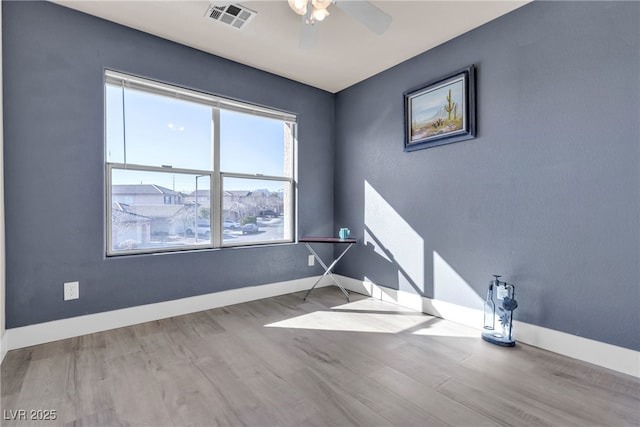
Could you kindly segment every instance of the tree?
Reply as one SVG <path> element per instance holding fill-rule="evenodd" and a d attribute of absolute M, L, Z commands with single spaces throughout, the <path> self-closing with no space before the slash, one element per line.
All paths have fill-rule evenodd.
<path fill-rule="evenodd" d="M 182 208 L 171 217 L 170 221 L 175 224 L 179 224 L 184 231 L 184 234 L 186 238 L 186 230 L 191 227 L 194 227 L 195 223 L 195 204 L 185 204 Z"/>
<path fill-rule="evenodd" d="M 210 219 L 210 208 L 208 207 L 200 207 L 198 211 L 198 217 L 204 219 Z"/>

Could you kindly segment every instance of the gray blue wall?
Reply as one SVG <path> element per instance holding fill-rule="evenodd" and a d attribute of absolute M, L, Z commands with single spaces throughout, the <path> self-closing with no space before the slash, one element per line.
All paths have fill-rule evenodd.
<path fill-rule="evenodd" d="M 516 284 L 520 305 L 514 317 L 525 322 L 640 351 L 640 76 L 640 2 L 535 2 L 337 94 L 336 111 L 335 226 L 348 226 L 370 243 L 350 252 L 339 270 L 342 274 L 479 309 L 492 273 Z M 408 153 L 403 152 L 403 91 L 472 64 L 477 66 L 477 139 Z M 416 252 L 424 265 L 416 265 Z"/>
<path fill-rule="evenodd" d="M 307 267 L 306 249 L 299 245 L 217 250 L 105 259 L 105 221 L 103 137 L 103 73 L 105 67 L 297 113 L 299 118 L 299 228 L 301 233 L 324 234 L 333 231 L 333 133 L 334 95 L 49 3 L 3 1 L 4 118 L 7 273 L 6 299 L 8 328 L 241 287 L 288 280 L 319 274 L 323 270 Z M 80 280 L 80 300 L 62 301 L 63 282 Z"/>

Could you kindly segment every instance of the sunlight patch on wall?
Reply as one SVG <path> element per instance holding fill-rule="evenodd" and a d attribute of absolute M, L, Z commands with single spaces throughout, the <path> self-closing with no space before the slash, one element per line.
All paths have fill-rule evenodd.
<path fill-rule="evenodd" d="M 366 180 L 364 191 L 365 198 L 364 215 L 365 226 L 368 231 L 365 235 L 365 245 L 369 244 L 373 246 L 376 253 L 383 253 L 385 258 L 396 264 L 398 270 L 400 290 L 411 292 L 424 292 L 424 240 Z"/>
<path fill-rule="evenodd" d="M 484 297 L 479 295 L 475 291 L 440 254 L 435 251 L 433 253 L 434 297 L 433 299 L 445 301 L 476 309 L 482 309 L 483 305 Z"/>

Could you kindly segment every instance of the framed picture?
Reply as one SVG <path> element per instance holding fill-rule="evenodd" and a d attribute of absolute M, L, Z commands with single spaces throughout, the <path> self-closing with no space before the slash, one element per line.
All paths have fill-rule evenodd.
<path fill-rule="evenodd" d="M 474 65 L 447 76 L 433 81 L 404 93 L 405 139 L 404 151 L 412 151 L 474 138 L 476 133 L 475 120 L 475 72 Z"/>

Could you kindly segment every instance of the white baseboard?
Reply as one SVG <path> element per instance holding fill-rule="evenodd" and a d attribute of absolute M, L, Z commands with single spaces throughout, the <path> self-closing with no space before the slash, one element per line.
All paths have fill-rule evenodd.
<path fill-rule="evenodd" d="M 319 276 L 302 279 L 224 291 L 181 299 L 48 322 L 16 328 L 7 329 L 0 339 L 0 363 L 8 351 L 44 343 L 103 331 L 190 313 L 306 290 L 311 287 Z M 514 328 L 517 332 L 518 341 L 640 378 L 640 352 L 521 322 L 515 321 Z M 373 297 L 442 318 L 466 325 L 479 330 L 482 317 L 481 311 L 442 301 L 426 298 L 419 295 L 384 287 L 339 275 L 341 282 L 346 289 Z M 326 280 L 319 287 L 330 285 L 330 281 Z"/>
<path fill-rule="evenodd" d="M 522 322 L 514 321 L 514 329 L 517 333 L 516 337 L 518 341 L 530 345 L 640 378 L 640 352 L 625 348 Z M 416 310 L 480 330 L 483 317 L 482 311 L 438 300 L 426 298 L 416 294 L 392 289 L 339 275 L 340 282 L 347 289 Z"/>
<path fill-rule="evenodd" d="M 319 276 L 230 290 L 175 300 L 81 316 L 14 328 L 7 329 L 2 339 L 2 355 L 8 351 L 53 341 L 109 330 L 132 325 L 196 312 L 270 297 L 306 290 L 310 288 Z M 332 282 L 326 281 L 317 287 L 326 286 Z"/>

